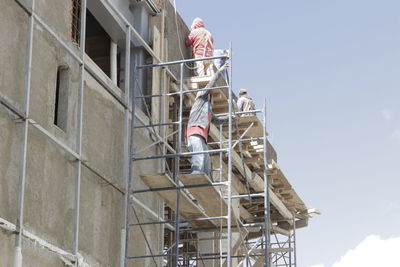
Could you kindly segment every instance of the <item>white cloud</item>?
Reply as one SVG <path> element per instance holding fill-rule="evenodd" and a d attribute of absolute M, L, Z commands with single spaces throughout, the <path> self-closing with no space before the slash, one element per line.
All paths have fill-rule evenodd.
<path fill-rule="evenodd" d="M 324 265 L 322 264 L 315 264 L 317 265 L 308 266 L 311 267 L 324 267 Z"/>
<path fill-rule="evenodd" d="M 391 121 L 393 117 L 393 113 L 390 109 L 384 108 L 381 112 L 382 117 L 387 121 Z"/>
<path fill-rule="evenodd" d="M 381 237 L 374 235 L 369 236 L 356 247 L 348 251 L 339 261 L 334 263 L 332 267 L 376 267 L 381 266 L 400 267 L 400 259 L 398 256 L 400 249 L 400 237 L 382 239 Z"/>

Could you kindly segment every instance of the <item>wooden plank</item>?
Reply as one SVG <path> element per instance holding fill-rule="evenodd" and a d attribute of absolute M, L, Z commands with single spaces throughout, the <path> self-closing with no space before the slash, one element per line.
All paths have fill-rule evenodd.
<path fill-rule="evenodd" d="M 254 173 L 254 175 L 247 165 L 243 166 L 242 161 L 240 157 L 236 151 L 232 151 L 232 163 L 242 175 L 246 175 L 247 179 L 249 179 L 249 183 L 253 188 L 257 192 L 264 192 L 264 183 L 262 178 L 258 174 Z M 273 191 L 269 189 L 270 199 L 271 204 L 276 208 L 283 217 L 287 219 L 289 224 L 293 224 L 292 219 L 292 214 L 285 205 L 276 195 Z M 219 131 L 216 126 L 212 124 L 210 127 L 210 136 L 215 140 L 219 140 Z"/>
<path fill-rule="evenodd" d="M 285 236 L 289 237 L 290 233 L 290 231 L 283 229 L 277 226 L 273 225 L 272 228 L 272 232 L 282 234 L 280 235 L 285 235 Z"/>
<path fill-rule="evenodd" d="M 242 205 L 239 205 L 240 213 L 240 217 L 244 219 L 249 219 L 253 217 Z"/>
<path fill-rule="evenodd" d="M 264 256 L 259 256 L 256 261 L 253 265 L 253 267 L 263 267 L 264 265 L 264 261 L 265 263 L 264 258 Z"/>
<path fill-rule="evenodd" d="M 180 199 L 180 207 L 179 212 L 181 216 L 185 219 L 189 219 L 204 218 L 208 216 L 202 212 L 199 207 L 195 205 L 193 201 L 183 192 L 181 190 Z M 173 180 L 164 173 L 160 173 L 156 174 L 140 175 L 141 178 L 146 185 L 150 188 L 159 188 L 172 187 L 176 186 Z M 156 193 L 159 197 L 165 201 L 165 203 L 175 211 L 177 206 L 177 195 L 176 190 L 167 190 L 163 191 L 157 191 Z M 201 222 L 195 222 L 189 223 L 194 227 L 212 227 L 215 225 L 210 221 L 203 221 Z"/>
<path fill-rule="evenodd" d="M 206 85 L 211 79 L 211 76 L 195 76 L 185 79 L 185 82 L 188 83 L 193 83 Z"/>
<path fill-rule="evenodd" d="M 239 117 L 237 118 L 237 122 L 238 128 L 240 133 L 238 134 L 241 135 L 253 122 L 254 124 L 249 130 L 244 137 L 248 138 L 251 137 L 263 137 L 263 131 L 264 133 L 263 125 L 259 119 L 255 116 L 242 116 L 244 117 Z M 236 132 L 236 121 L 233 125 L 233 131 Z M 223 128 L 225 133 L 227 133 L 228 129 L 228 127 L 226 126 Z"/>
<path fill-rule="evenodd" d="M 308 218 L 304 219 L 298 220 L 297 219 L 295 223 L 296 229 L 301 228 L 307 227 L 308 225 Z M 278 225 L 281 228 L 288 231 L 293 229 L 293 226 L 288 224 L 288 222 L 279 222 Z"/>
<path fill-rule="evenodd" d="M 221 194 L 216 188 L 212 186 L 207 186 L 209 187 L 189 188 L 188 190 L 195 198 L 198 202 L 203 208 L 208 216 L 212 217 L 227 216 L 228 210 L 227 203 Z M 202 174 L 181 174 L 178 176 L 180 181 L 186 186 L 198 185 L 211 184 L 211 182 L 206 175 L 201 173 Z M 226 220 L 214 220 L 217 225 L 226 225 Z M 236 220 L 232 217 L 232 225 L 236 225 Z"/>
<path fill-rule="evenodd" d="M 258 228 L 250 228 L 249 231 L 248 238 L 249 240 L 262 237 L 264 235 L 264 231 Z M 289 237 L 290 233 L 290 231 L 286 230 L 274 225 L 272 225 L 271 234 L 276 233 Z"/>
<path fill-rule="evenodd" d="M 283 196 L 281 197 L 285 197 L 286 205 L 287 206 L 292 206 L 294 211 L 295 209 L 297 213 L 300 212 L 306 212 L 307 208 L 303 201 L 297 194 L 295 190 L 294 190 L 282 171 L 277 164 L 273 161 L 272 162 L 272 163 L 268 165 L 269 171 L 269 177 L 273 178 L 273 183 L 276 184 L 272 186 L 275 188 L 281 188 L 286 189 L 285 193 L 281 195 Z"/>
<path fill-rule="evenodd" d="M 287 219 L 289 224 L 293 224 L 292 219 L 292 214 L 285 205 L 273 191 L 269 188 L 269 195 L 271 204 L 275 207 L 284 218 Z M 256 174 L 250 181 L 249 179 L 249 184 L 258 192 L 263 192 L 264 190 L 264 182 L 262 178 Z"/>

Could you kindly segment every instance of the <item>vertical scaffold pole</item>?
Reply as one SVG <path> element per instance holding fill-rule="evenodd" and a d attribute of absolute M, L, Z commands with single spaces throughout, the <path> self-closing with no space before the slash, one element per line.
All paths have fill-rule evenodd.
<path fill-rule="evenodd" d="M 288 244 L 289 249 L 293 247 L 292 246 L 293 232 L 291 231 L 289 231 L 289 235 Z M 288 255 L 289 253 L 288 261 L 289 259 L 289 267 L 290 267 L 294 266 L 292 265 L 293 261 L 292 262 L 293 252 L 289 251 Z"/>
<path fill-rule="evenodd" d="M 15 242 L 14 261 L 14 267 L 18 267 L 22 266 L 22 248 L 21 250 L 22 242 L 24 210 L 25 184 L 26 178 L 26 169 L 27 149 L 28 135 L 29 121 L 28 123 L 29 112 L 31 81 L 32 59 L 33 35 L 34 18 L 35 6 L 35 0 L 32 0 L 31 5 L 31 13 L 29 16 L 28 32 L 26 52 L 25 66 L 24 81 L 24 114 L 25 118 L 23 122 L 22 128 L 21 149 L 19 171 L 19 190 L 17 212 L 17 218 L 16 227 L 17 233 Z"/>
<path fill-rule="evenodd" d="M 232 57 L 232 42 L 229 46 L 230 58 L 230 63 L 229 68 L 230 76 L 229 87 L 228 108 L 229 112 L 228 131 L 228 213 L 227 232 L 228 236 L 227 241 L 228 245 L 227 250 L 227 266 L 232 267 L 231 246 L 232 248 L 232 230 L 231 226 L 232 220 L 232 190 L 231 186 L 232 172 L 232 107 L 232 67 L 233 62 Z"/>
<path fill-rule="evenodd" d="M 136 65 L 134 68 L 133 77 L 134 84 L 131 93 L 132 97 L 131 98 L 131 133 L 130 138 L 131 142 L 130 147 L 130 160 L 132 161 L 132 157 L 135 153 L 136 148 L 135 143 L 135 133 L 136 117 L 135 112 L 136 106 L 137 80 L 139 69 L 137 68 L 138 58 L 136 54 L 134 61 Z M 135 176 L 135 166 L 132 162 L 129 170 L 129 176 L 128 193 L 127 191 L 128 197 L 128 203 L 126 216 L 126 223 L 125 227 L 127 232 L 126 231 L 125 248 L 125 267 L 127 266 L 128 257 L 129 251 L 129 228 L 130 212 L 129 214 L 130 208 L 130 192 L 132 181 Z"/>
<path fill-rule="evenodd" d="M 296 227 L 295 220 L 295 216 L 293 213 L 293 247 L 294 263 L 294 267 L 298 266 L 297 265 L 297 261 L 296 248 Z"/>
<path fill-rule="evenodd" d="M 220 267 L 222 267 L 223 259 L 222 255 L 223 257 L 222 244 L 223 244 L 222 239 L 222 225 L 224 224 L 221 224 L 221 227 L 219 233 L 215 233 L 218 235 L 219 241 L 218 245 L 220 254 L 219 263 L 220 261 Z M 219 182 L 223 182 L 224 179 L 223 174 L 223 152 L 219 153 L 219 164 L 220 168 L 219 173 Z M 219 127 L 220 150 L 221 149 L 223 149 L 223 141 L 222 143 L 223 135 L 223 126 L 222 123 Z M 221 188 L 220 186 L 219 190 L 222 196 L 224 194 L 222 186 Z M 221 208 L 221 216 L 222 214 L 222 206 Z"/>
<path fill-rule="evenodd" d="M 130 131 L 134 131 L 133 130 L 129 121 L 133 116 L 130 112 L 130 103 L 133 102 L 130 98 L 130 47 L 131 31 L 129 25 L 126 25 L 126 32 L 125 55 L 125 74 L 124 78 L 125 100 L 126 105 L 125 112 L 125 116 L 124 143 L 124 158 L 125 156 L 124 166 L 125 194 L 123 210 L 123 223 L 121 233 L 121 249 L 120 266 L 122 267 L 126 266 L 127 246 L 127 238 L 129 234 L 129 220 L 128 216 L 129 212 L 129 203 L 131 179 L 130 172 L 132 162 L 131 155 L 131 147 L 132 141 L 130 138 Z"/>
<path fill-rule="evenodd" d="M 183 113 L 183 100 L 184 96 L 183 91 L 183 83 L 184 67 L 184 63 L 180 63 L 180 91 L 179 95 L 180 99 L 179 106 L 179 119 L 178 138 L 178 142 L 177 153 L 181 153 L 182 151 L 182 135 Z M 180 225 L 180 218 L 179 214 L 180 204 L 180 189 L 178 189 L 177 191 L 176 189 L 177 195 L 177 203 L 175 215 L 175 241 L 176 249 L 175 253 L 176 253 L 175 267 L 179 267 L 179 243 L 180 235 L 179 231 Z M 178 156 L 176 160 L 177 160 L 176 167 L 177 165 L 176 175 L 178 175 L 180 167 L 180 157 Z M 177 185 L 179 185 L 179 179 L 176 180 Z"/>
<path fill-rule="evenodd" d="M 264 201 L 264 241 L 265 239 L 264 252 L 265 257 L 264 266 L 266 267 L 270 267 L 269 246 L 270 248 L 270 211 L 269 196 L 268 165 L 268 153 L 267 148 L 268 150 L 267 135 L 267 118 L 266 97 L 264 101 L 263 124 L 264 123 L 263 139 L 264 151 L 264 194 L 265 192 Z"/>
<path fill-rule="evenodd" d="M 82 149 L 82 135 L 83 123 L 84 89 L 84 75 L 85 69 L 84 62 L 85 48 L 86 26 L 86 6 L 87 0 L 82 0 L 81 4 L 80 17 L 80 51 L 79 56 L 82 62 L 80 65 L 79 85 L 78 94 L 78 109 L 77 116 L 78 118 L 76 142 L 76 153 L 81 157 Z M 79 232 L 80 210 L 80 193 L 81 171 L 82 165 L 79 159 L 76 164 L 75 189 L 75 196 L 74 205 L 75 209 L 74 222 L 73 226 L 74 228 L 73 246 L 72 250 L 74 255 L 77 255 L 79 248 Z"/>

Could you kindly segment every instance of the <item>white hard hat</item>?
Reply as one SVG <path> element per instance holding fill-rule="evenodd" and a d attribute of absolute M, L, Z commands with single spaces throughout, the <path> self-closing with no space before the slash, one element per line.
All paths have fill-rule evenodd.
<path fill-rule="evenodd" d="M 247 94 L 247 89 L 241 88 L 239 91 L 239 95 L 246 94 Z"/>

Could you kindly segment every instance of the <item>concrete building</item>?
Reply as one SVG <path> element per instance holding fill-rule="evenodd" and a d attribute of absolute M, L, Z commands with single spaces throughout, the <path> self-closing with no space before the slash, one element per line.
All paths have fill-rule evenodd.
<path fill-rule="evenodd" d="M 186 59 L 191 57 L 190 51 L 182 43 L 190 31 L 170 2 L 162 0 L 2 0 L 0 13 L 0 266 L 61 266 L 174 266 L 175 257 L 140 256 L 167 253 L 169 248 L 174 246 L 174 223 L 127 225 L 144 222 L 173 220 L 175 207 L 158 192 L 148 192 L 141 194 L 129 194 L 129 190 L 139 190 L 151 187 L 141 176 L 167 172 L 177 163 L 173 159 L 159 158 L 149 161 L 132 162 L 131 148 L 139 153 L 140 157 L 171 153 L 169 147 L 177 147 L 176 139 L 169 136 L 174 127 L 140 128 L 132 132 L 132 108 L 136 125 L 170 122 L 176 118 L 177 98 L 170 96 L 155 98 L 138 98 L 133 101 L 132 95 L 167 94 L 179 89 L 180 66 L 173 65 L 163 68 L 135 69 L 141 65 Z M 262 150 L 249 140 L 239 152 L 233 151 L 232 186 L 234 195 L 261 192 L 263 170 L 269 167 L 271 234 L 284 234 L 293 242 L 293 230 L 308 225 L 309 211 L 294 191 L 277 165 L 276 153 L 268 142 L 268 166 L 262 163 Z M 242 257 L 236 257 L 231 265 L 223 255 L 207 260 L 205 255 L 224 254 L 228 250 L 221 240 L 227 239 L 227 231 L 195 231 L 182 231 L 178 254 L 185 267 L 195 261 L 197 266 L 217 266 L 222 261 L 230 267 L 245 264 Z M 259 223 L 265 220 L 258 216 L 266 211 L 261 201 L 257 207 L 250 200 L 232 199 L 233 213 L 244 223 Z M 219 92 L 220 99 L 215 102 L 215 112 L 227 112 L 227 88 Z M 232 232 L 232 255 L 240 255 L 242 247 L 241 233 Z M 192 70 L 185 67 L 183 74 L 188 88 L 195 89 L 203 82 L 191 79 Z M 245 232 L 245 240 L 263 239 L 263 230 Z M 219 129 L 213 126 L 211 141 L 218 141 Z M 189 94 L 185 100 L 184 115 L 192 103 Z M 295 258 L 293 249 L 278 253 Z M 252 266 L 261 256 L 247 259 Z M 219 169 L 226 168 L 228 160 L 224 158 Z M 186 192 L 191 200 L 196 192 Z M 187 160 L 182 160 L 181 169 L 185 167 Z M 264 128 L 257 118 L 258 128 Z M 236 133 L 245 134 L 241 128 Z"/>

